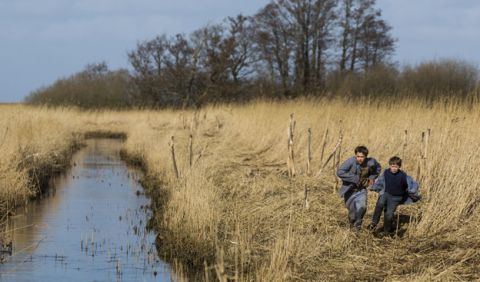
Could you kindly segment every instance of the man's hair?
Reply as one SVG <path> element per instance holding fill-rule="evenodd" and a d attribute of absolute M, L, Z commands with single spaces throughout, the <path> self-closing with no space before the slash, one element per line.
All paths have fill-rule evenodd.
<path fill-rule="evenodd" d="M 402 160 L 401 158 L 397 156 L 394 156 L 389 159 L 389 165 L 398 165 L 400 168 L 402 165 Z"/>
<path fill-rule="evenodd" d="M 361 153 L 366 156 L 368 156 L 369 151 L 368 151 L 367 147 L 366 147 L 362 145 L 361 146 L 357 146 L 354 151 L 356 153 L 354 154 Z"/>

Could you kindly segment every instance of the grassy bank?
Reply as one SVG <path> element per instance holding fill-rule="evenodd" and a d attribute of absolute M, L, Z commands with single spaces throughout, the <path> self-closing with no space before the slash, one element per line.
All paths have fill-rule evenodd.
<path fill-rule="evenodd" d="M 480 250 L 479 181 L 475 176 L 480 157 L 477 147 L 480 130 L 477 125 L 480 121 L 479 104 L 463 105 L 446 101 L 424 107 L 416 101 L 399 101 L 395 106 L 369 101 L 358 102 L 297 100 L 283 103 L 259 102 L 243 106 L 222 106 L 205 108 L 199 111 L 174 111 L 78 112 L 74 110 L 51 110 L 17 107 L 1 112 L 0 132 L 7 126 L 24 133 L 8 135 L 7 145 L 2 147 L 2 176 L 10 187 L 17 187 L 1 197 L 13 197 L 28 188 L 27 173 L 6 160 L 19 158 L 19 147 L 41 148 L 29 152 L 50 154 L 75 137 L 88 132 L 124 132 L 126 137 L 124 152 L 127 157 L 146 171 L 145 185 L 154 199 L 155 217 L 152 224 L 159 232 L 158 243 L 160 254 L 183 263 L 184 267 L 202 272 L 207 268 L 208 279 L 225 279 L 276 281 L 281 280 L 307 281 L 312 280 L 466 280 L 479 279 Z M 335 165 L 353 154 L 352 149 L 360 143 L 368 146 L 372 155 L 385 165 L 389 157 L 398 153 L 404 160 L 405 171 L 420 179 L 424 200 L 417 205 L 400 207 L 400 229 L 397 238 L 377 238 L 366 231 L 356 235 L 347 228 L 346 211 L 341 200 L 334 192 L 338 187 L 334 173 Z M 312 131 L 312 170 L 315 175 L 334 148 L 342 131 L 344 137 L 339 157 L 330 162 L 319 177 L 306 175 L 308 128 Z M 295 114 L 294 144 L 296 176 L 290 179 L 287 173 L 287 128 L 291 112 Z M 174 172 L 170 136 L 174 136 L 175 158 L 179 176 Z M 369 197 L 368 224 L 376 197 L 373 192 Z M 308 191 L 309 210 L 305 208 L 305 186 Z M 24 175 L 25 181 L 16 183 L 20 175 Z M 21 127 L 10 125 L 15 118 Z M 63 129 L 54 133 L 52 126 Z"/>
<path fill-rule="evenodd" d="M 75 112 L 52 111 L 21 106 L 1 105 L 0 110 L 0 164 L 0 210 L 3 218 L 17 206 L 40 193 L 47 183 L 49 178 L 53 174 L 64 170 L 69 164 L 70 158 L 73 152 L 78 149 L 82 137 L 75 133 L 77 125 L 73 119 Z"/>

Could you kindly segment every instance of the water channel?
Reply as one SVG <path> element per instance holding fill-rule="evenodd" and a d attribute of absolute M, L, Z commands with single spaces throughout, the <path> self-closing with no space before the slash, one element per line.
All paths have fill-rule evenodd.
<path fill-rule="evenodd" d="M 123 141 L 112 139 L 87 139 L 87 146 L 74 155 L 71 169 L 66 173 L 53 178 L 47 192 L 41 199 L 34 201 L 22 208 L 9 220 L 8 235 L 13 243 L 13 252 L 0 267 L 0 281 L 167 281 L 174 280 L 169 266 L 159 259 L 155 246 L 155 233 L 147 231 L 145 226 L 151 214 L 149 207 L 150 200 L 142 194 L 143 189 L 137 181 L 143 174 L 138 170 L 127 166 L 120 158 L 120 151 Z"/>

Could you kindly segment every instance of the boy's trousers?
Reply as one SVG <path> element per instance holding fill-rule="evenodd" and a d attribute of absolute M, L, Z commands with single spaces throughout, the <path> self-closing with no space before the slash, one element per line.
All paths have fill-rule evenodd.
<path fill-rule="evenodd" d="M 404 196 L 395 196 L 385 192 L 379 196 L 375 208 L 372 220 L 372 224 L 377 225 L 380 219 L 382 211 L 385 209 L 384 218 L 384 232 L 388 233 L 393 231 L 392 226 L 394 214 L 398 206 L 404 202 Z"/>

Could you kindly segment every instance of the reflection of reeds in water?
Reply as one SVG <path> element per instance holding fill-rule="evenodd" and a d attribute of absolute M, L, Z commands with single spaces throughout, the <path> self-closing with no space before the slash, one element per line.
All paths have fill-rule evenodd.
<path fill-rule="evenodd" d="M 118 232 L 125 227 L 126 236 L 132 239 L 125 241 L 117 241 L 113 242 L 104 238 L 101 231 L 94 228 L 92 232 L 82 234 L 80 240 L 80 250 L 87 256 L 92 257 L 105 254 L 107 261 L 115 271 L 118 278 L 120 278 L 132 267 L 142 271 L 144 275 L 158 275 L 157 268 L 159 264 L 159 260 L 153 240 L 150 234 L 145 229 L 144 220 L 148 215 L 148 209 L 144 204 L 135 209 L 126 209 L 123 214 L 118 216 L 117 220 L 121 223 L 121 227 Z M 94 234 L 98 231 L 98 235 Z"/>

